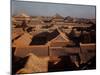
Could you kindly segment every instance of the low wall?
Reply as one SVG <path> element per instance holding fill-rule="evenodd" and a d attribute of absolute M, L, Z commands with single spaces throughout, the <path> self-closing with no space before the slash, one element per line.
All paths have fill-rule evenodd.
<path fill-rule="evenodd" d="M 69 48 L 57 47 L 51 47 L 50 46 L 49 51 L 50 56 L 65 56 L 69 54 L 76 54 L 80 52 L 80 48 L 75 47 L 73 48 Z"/>
<path fill-rule="evenodd" d="M 26 56 L 30 53 L 32 53 L 36 55 L 37 56 L 41 56 L 39 57 L 44 56 L 48 56 L 48 46 L 42 46 L 38 45 L 40 46 L 31 46 L 21 47 L 17 47 L 14 54 L 15 56 L 24 57 Z"/>

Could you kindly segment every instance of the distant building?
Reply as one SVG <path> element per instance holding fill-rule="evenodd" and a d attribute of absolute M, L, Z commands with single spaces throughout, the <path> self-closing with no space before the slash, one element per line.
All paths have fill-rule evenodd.
<path fill-rule="evenodd" d="M 23 20 L 28 26 L 29 21 L 30 23 L 31 17 L 23 13 L 19 14 L 15 16 L 12 17 L 14 18 L 16 22 L 12 21 L 12 23 L 16 24 L 15 28 L 17 25 L 17 27 L 21 27 L 23 23 Z"/>
<path fill-rule="evenodd" d="M 64 19 L 61 15 L 57 14 L 54 16 L 53 15 L 53 20 L 52 20 L 54 24 L 55 25 L 59 26 L 63 25 L 64 21 Z"/>
<path fill-rule="evenodd" d="M 22 14 L 19 14 L 13 17 L 17 20 L 15 21 L 23 21 L 24 20 L 28 21 L 32 18 L 24 13 L 20 13 Z"/>
<path fill-rule="evenodd" d="M 68 16 L 64 18 L 64 22 L 66 22 L 70 23 L 71 22 L 72 23 L 73 22 L 73 18 L 69 16 Z"/>

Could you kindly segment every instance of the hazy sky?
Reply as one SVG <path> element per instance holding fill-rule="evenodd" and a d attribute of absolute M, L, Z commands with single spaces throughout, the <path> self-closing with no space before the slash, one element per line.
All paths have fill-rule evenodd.
<path fill-rule="evenodd" d="M 21 1 L 23 2 L 19 1 L 13 1 L 12 4 L 12 14 L 14 15 L 25 12 L 26 14 L 36 16 L 52 16 L 56 14 L 56 13 L 60 14 L 60 15 L 65 17 L 68 16 L 76 17 L 91 18 L 95 18 L 95 12 L 96 14 L 95 10 L 95 6 L 83 5 L 76 5 L 64 4 L 50 3 L 45 3 L 41 2 L 43 3 L 37 2 L 27 2 Z"/>

